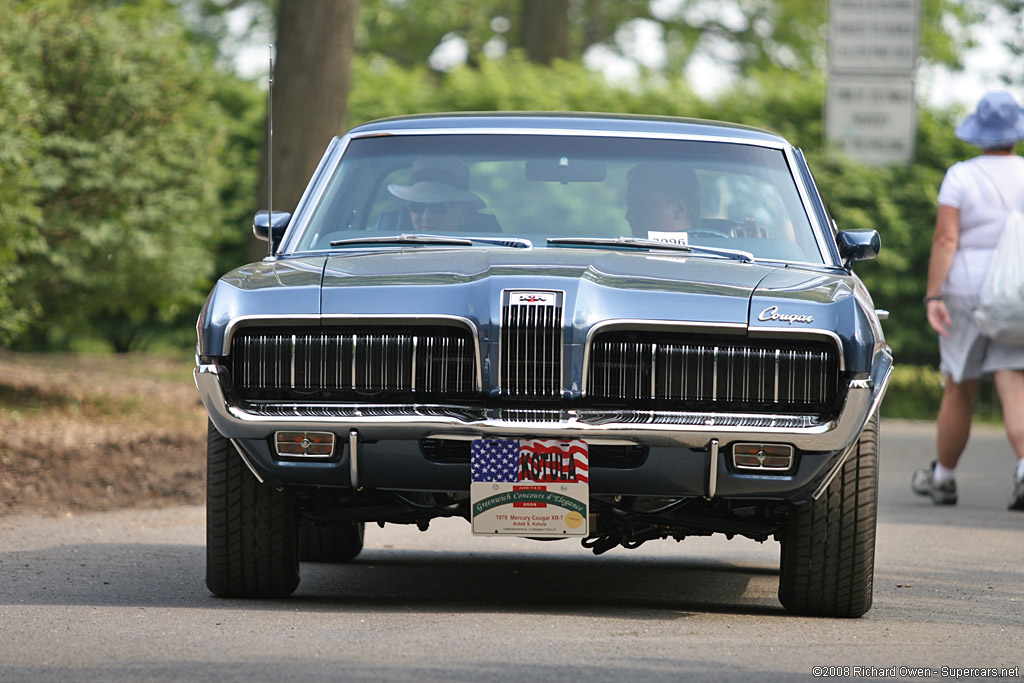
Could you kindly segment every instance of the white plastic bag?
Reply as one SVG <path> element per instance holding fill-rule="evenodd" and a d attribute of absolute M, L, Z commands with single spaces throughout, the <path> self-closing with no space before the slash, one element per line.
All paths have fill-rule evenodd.
<path fill-rule="evenodd" d="M 980 292 L 979 305 L 974 318 L 983 334 L 1001 343 L 1013 345 L 1024 345 L 1024 214 L 1013 209 L 1008 216 Z"/>

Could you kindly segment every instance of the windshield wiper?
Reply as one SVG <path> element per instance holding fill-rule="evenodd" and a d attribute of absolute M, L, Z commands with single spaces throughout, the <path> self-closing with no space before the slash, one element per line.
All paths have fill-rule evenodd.
<path fill-rule="evenodd" d="M 490 237 L 474 236 L 465 238 L 475 242 L 498 246 L 503 246 L 513 248 L 522 248 L 529 249 L 533 246 L 530 240 L 523 238 L 511 236 L 496 236 Z"/>
<path fill-rule="evenodd" d="M 427 234 L 399 234 L 401 235 L 379 236 L 347 239 L 331 241 L 331 247 L 365 244 L 415 244 L 438 245 L 472 246 L 473 241 L 469 239 Z"/>
<path fill-rule="evenodd" d="M 604 246 L 615 248 L 657 249 L 665 250 L 691 252 L 721 256 L 751 263 L 755 262 L 754 256 L 749 252 L 739 250 L 725 249 L 695 245 L 685 245 L 640 238 L 620 237 L 613 238 L 581 237 L 569 237 L 549 238 L 545 241 L 550 245 L 581 245 Z"/>
<path fill-rule="evenodd" d="M 479 243 L 514 248 L 532 248 L 532 244 L 529 240 L 517 237 L 460 237 L 426 234 L 402 234 L 386 236 L 372 236 L 331 241 L 331 247 L 367 244 L 417 244 L 451 246 L 471 246 L 475 243 Z"/>

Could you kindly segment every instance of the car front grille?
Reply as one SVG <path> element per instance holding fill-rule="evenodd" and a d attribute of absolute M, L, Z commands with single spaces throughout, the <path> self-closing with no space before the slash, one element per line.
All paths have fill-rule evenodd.
<path fill-rule="evenodd" d="M 560 399 L 562 381 L 563 305 L 561 292 L 505 291 L 503 300 L 501 324 L 499 388 L 502 396 L 512 400 L 550 401 Z"/>
<path fill-rule="evenodd" d="M 322 328 L 295 332 L 276 329 L 243 329 L 236 334 L 231 342 L 230 367 L 235 390 L 246 400 L 349 400 L 384 399 L 434 401 L 469 395 L 476 389 L 476 352 L 474 340 L 469 331 L 459 327 L 402 328 Z"/>
<path fill-rule="evenodd" d="M 615 332 L 598 336 L 591 345 L 586 393 L 598 405 L 617 405 L 630 408 L 645 407 L 661 410 L 676 410 L 805 413 L 821 413 L 835 407 L 839 388 L 838 355 L 835 346 L 828 342 L 776 340 L 767 341 L 718 339 L 694 336 Z"/>
<path fill-rule="evenodd" d="M 560 293 L 551 292 L 546 304 L 519 304 L 506 292 L 499 343 L 497 408 L 503 421 L 527 423 L 561 421 L 564 410 L 576 410 L 582 421 L 642 415 L 834 415 L 840 406 L 842 389 L 838 349 L 831 341 L 804 338 L 760 340 L 632 330 L 599 333 L 591 342 L 583 380 L 584 394 L 579 400 L 563 400 L 563 316 Z M 255 409 L 305 414 L 307 407 L 333 414 L 345 404 L 388 405 L 484 405 L 476 340 L 469 328 L 454 325 L 363 327 L 320 327 L 301 330 L 267 327 L 241 328 L 233 337 L 227 362 L 234 395 Z"/>

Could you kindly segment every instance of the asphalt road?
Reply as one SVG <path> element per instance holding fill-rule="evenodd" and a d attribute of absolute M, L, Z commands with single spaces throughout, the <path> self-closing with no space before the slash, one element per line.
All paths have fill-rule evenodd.
<path fill-rule="evenodd" d="M 428 533 L 397 526 L 367 529 L 366 550 L 352 566 L 305 565 L 298 594 L 282 601 L 232 601 L 213 598 L 204 587 L 204 510 L 195 507 L 76 516 L 69 518 L 8 517 L 0 519 L 0 681 L 327 681 L 677 681 L 690 678 L 730 681 L 813 679 L 816 673 L 853 679 L 952 678 L 953 668 L 1007 668 L 1018 679 L 1024 671 L 1024 513 L 1007 511 L 1013 459 L 1001 430 L 976 429 L 958 476 L 962 499 L 956 508 L 939 508 L 909 492 L 910 472 L 931 459 L 934 426 L 885 422 L 882 427 L 882 471 L 874 607 L 864 618 L 850 620 L 801 618 L 788 615 L 777 602 L 778 544 L 721 538 L 652 542 L 635 551 L 616 550 L 597 558 L 575 543 L 472 537 L 463 520 L 436 521 Z M 999 680 L 972 674 L 959 680 Z"/>

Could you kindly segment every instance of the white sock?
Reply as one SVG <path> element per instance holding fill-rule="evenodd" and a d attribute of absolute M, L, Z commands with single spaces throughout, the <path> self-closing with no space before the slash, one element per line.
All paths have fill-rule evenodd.
<path fill-rule="evenodd" d="M 1020 480 L 1024 479 L 1024 458 L 1022 458 L 1017 460 L 1016 475 L 1016 480 Z"/>
<path fill-rule="evenodd" d="M 954 469 L 945 468 L 941 463 L 936 462 L 932 475 L 934 484 L 940 484 L 954 479 Z"/>

